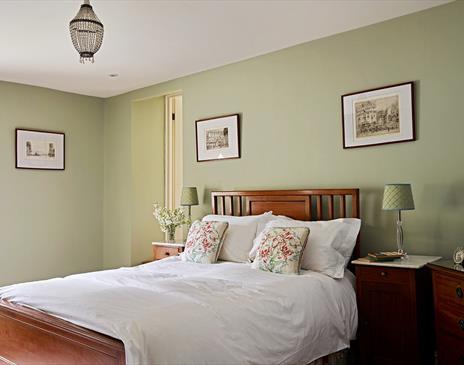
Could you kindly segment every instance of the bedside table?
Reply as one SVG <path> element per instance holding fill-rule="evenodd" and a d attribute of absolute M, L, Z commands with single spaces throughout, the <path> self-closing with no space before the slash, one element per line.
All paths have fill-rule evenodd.
<path fill-rule="evenodd" d="M 464 365 L 464 269 L 455 266 L 453 261 L 449 260 L 441 260 L 429 265 L 432 272 L 434 294 L 435 316 L 435 321 L 437 341 L 438 361 L 438 365 Z"/>
<path fill-rule="evenodd" d="M 371 262 L 356 260 L 352 262 L 356 269 L 356 283 L 359 319 L 358 331 L 359 347 L 359 356 L 362 365 L 373 364 L 418 365 L 434 363 L 433 344 L 432 287 L 430 272 L 426 265 L 441 258 L 434 256 L 419 256 L 409 255 L 407 259 L 384 262 Z"/>
<path fill-rule="evenodd" d="M 153 254 L 153 259 L 155 260 L 159 260 L 168 257 L 172 256 L 176 256 L 183 252 L 185 247 L 185 243 L 181 242 L 176 243 L 158 242 L 152 242 Z"/>

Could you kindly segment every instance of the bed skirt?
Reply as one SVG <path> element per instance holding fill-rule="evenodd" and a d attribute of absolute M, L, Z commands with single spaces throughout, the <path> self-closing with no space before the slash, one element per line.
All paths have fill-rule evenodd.
<path fill-rule="evenodd" d="M 347 365 L 348 363 L 348 355 L 349 349 L 345 349 L 340 351 L 339 351 L 329 355 L 325 356 L 314 361 L 307 365 Z"/>

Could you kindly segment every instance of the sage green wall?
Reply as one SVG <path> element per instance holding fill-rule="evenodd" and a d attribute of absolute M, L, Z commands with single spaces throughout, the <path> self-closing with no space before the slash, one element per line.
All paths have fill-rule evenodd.
<path fill-rule="evenodd" d="M 208 192 L 212 189 L 239 189 L 331 187 L 357 187 L 361 188 L 362 236 L 362 250 L 395 249 L 394 213 L 381 211 L 383 184 L 390 182 L 411 182 L 417 209 L 404 214 L 406 248 L 412 253 L 450 255 L 454 247 L 464 241 L 464 171 L 462 167 L 464 124 L 461 108 L 464 82 L 463 62 L 464 56 L 464 1 L 457 2 L 312 42 L 139 90 L 106 100 L 105 120 L 105 153 L 112 156 L 105 159 L 105 226 L 116 230 L 105 238 L 105 264 L 109 267 L 130 261 L 131 239 L 126 235 L 130 228 L 130 187 L 126 177 L 117 180 L 118 175 L 131 171 L 131 160 L 126 155 L 131 149 L 131 100 L 182 90 L 184 103 L 184 185 L 198 187 L 203 205 L 192 210 L 197 217 L 209 211 Z M 346 93 L 411 80 L 416 81 L 417 134 L 418 140 L 414 142 L 347 150 L 342 150 L 340 96 Z M 195 119 L 236 112 L 242 113 L 242 159 L 196 163 L 194 123 Z"/>
<path fill-rule="evenodd" d="M 132 123 L 132 202 L 132 227 L 131 264 L 139 264 L 152 256 L 151 242 L 155 240 L 162 240 L 164 236 L 155 222 L 152 214 L 154 202 L 164 205 L 164 147 L 165 101 L 163 97 L 156 97 L 132 103 L 132 113 L 131 117 Z"/>
<path fill-rule="evenodd" d="M 130 242 L 132 238 L 131 229 L 131 214 L 132 210 L 131 195 L 132 178 L 131 173 L 131 109 L 123 104 L 117 103 L 115 99 L 106 99 L 104 106 L 104 193 L 103 215 L 104 219 L 103 230 L 103 263 L 104 267 L 130 266 L 131 248 Z"/>
<path fill-rule="evenodd" d="M 56 91 L 48 89 L 4 82 L 0 82 L 0 265 L 0 285 L 46 278 L 99 269 L 102 265 L 102 255 L 103 157 L 103 103 L 101 99 Z M 16 127 L 62 131 L 66 134 L 66 171 L 15 170 L 15 131 Z"/>

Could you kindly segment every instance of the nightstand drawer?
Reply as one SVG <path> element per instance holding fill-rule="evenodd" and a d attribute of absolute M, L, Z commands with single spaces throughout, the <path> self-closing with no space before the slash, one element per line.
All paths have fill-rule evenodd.
<path fill-rule="evenodd" d="M 438 365 L 464 365 L 464 272 L 457 270 L 451 260 L 442 260 L 430 265 L 433 275 L 436 331 L 437 341 Z"/>
<path fill-rule="evenodd" d="M 464 309 L 464 279 L 458 279 L 451 275 L 444 275 L 440 273 L 435 273 L 434 277 L 435 289 L 435 294 L 437 298 L 438 302 L 443 302 L 452 303 Z"/>
<path fill-rule="evenodd" d="M 410 275 L 415 272 L 405 269 L 384 267 L 368 266 L 356 265 L 356 275 L 359 281 L 366 281 L 386 283 L 397 283 L 408 284 L 410 279 Z"/>
<path fill-rule="evenodd" d="M 456 338 L 440 331 L 437 334 L 438 360 L 438 365 L 464 365 L 464 341 Z"/>
<path fill-rule="evenodd" d="M 453 335 L 464 342 L 464 308 L 459 310 L 454 306 L 448 305 L 441 302 L 436 312 L 437 320 L 440 325 L 441 329 Z"/>
<path fill-rule="evenodd" d="M 159 246 L 155 246 L 153 247 L 154 255 L 154 259 L 157 260 L 172 256 L 176 256 L 180 253 L 178 248 L 168 247 Z"/>

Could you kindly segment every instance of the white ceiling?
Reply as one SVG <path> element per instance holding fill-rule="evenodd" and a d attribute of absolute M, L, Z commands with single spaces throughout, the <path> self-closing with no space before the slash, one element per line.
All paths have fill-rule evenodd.
<path fill-rule="evenodd" d="M 0 0 L 0 79 L 94 96 L 107 97 L 197 72 L 209 69 L 319 38 L 382 21 L 445 3 L 450 0 L 319 0 L 297 1 L 212 1 L 91 0 L 92 4 L 97 15 L 104 24 L 105 32 L 102 49 L 95 55 L 95 63 L 82 65 L 69 37 L 68 22 L 77 13 L 81 0 Z M 107 77 L 112 73 L 118 73 L 120 77 L 114 78 Z"/>

